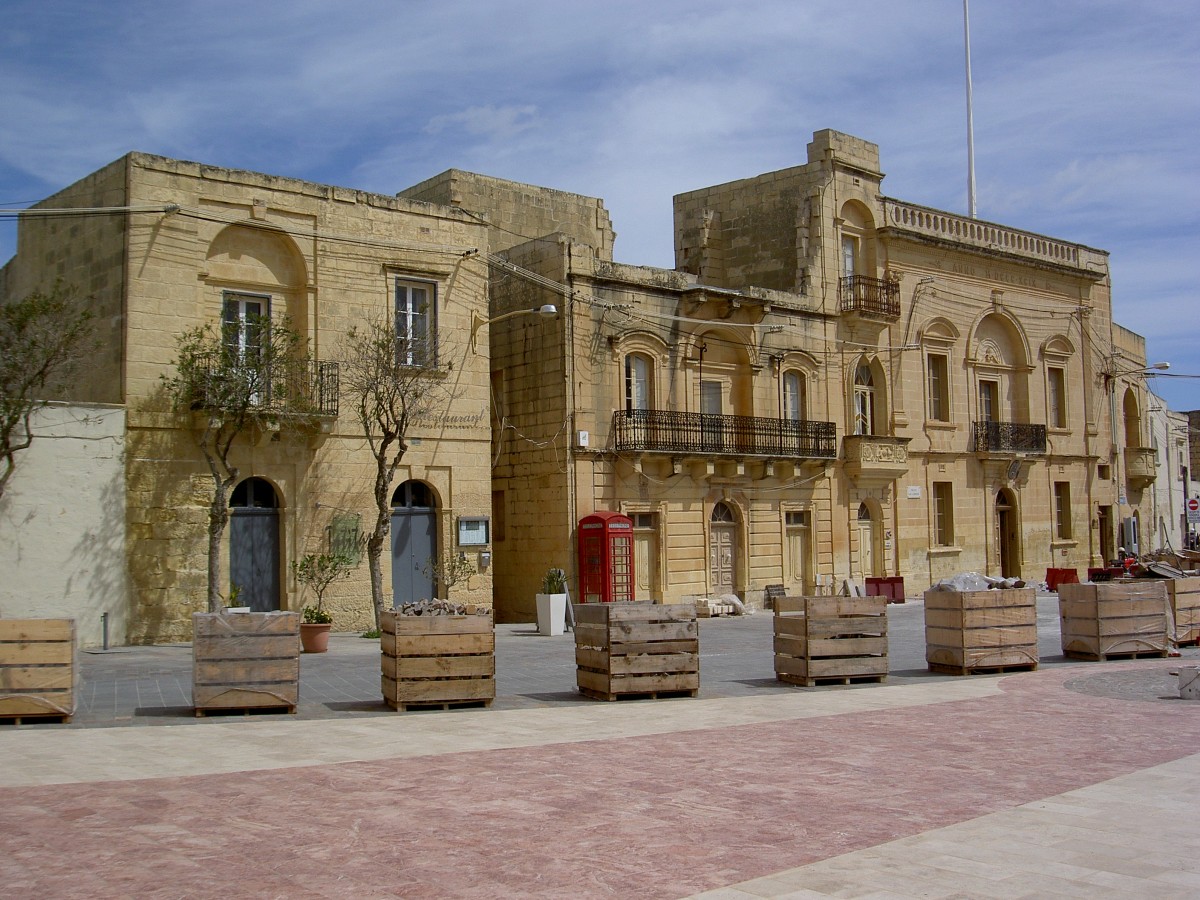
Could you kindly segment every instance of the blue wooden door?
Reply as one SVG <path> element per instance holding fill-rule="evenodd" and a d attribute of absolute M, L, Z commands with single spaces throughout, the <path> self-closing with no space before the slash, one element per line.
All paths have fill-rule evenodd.
<path fill-rule="evenodd" d="M 411 601 L 434 598 L 436 587 L 429 564 L 437 559 L 437 535 L 435 502 L 427 485 L 417 481 L 408 481 L 398 487 L 393 497 L 391 523 L 393 607 Z"/>
<path fill-rule="evenodd" d="M 278 502 L 273 486 L 263 479 L 251 478 L 242 482 L 235 488 L 230 501 L 230 588 L 238 587 L 238 602 L 257 612 L 273 611 L 280 609 L 280 564 Z"/>

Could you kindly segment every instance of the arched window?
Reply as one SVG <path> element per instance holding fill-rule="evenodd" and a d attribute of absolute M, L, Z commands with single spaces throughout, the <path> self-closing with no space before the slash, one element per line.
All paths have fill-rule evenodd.
<path fill-rule="evenodd" d="M 871 367 L 864 362 L 858 365 L 855 372 L 854 385 L 854 435 L 872 435 L 876 433 L 875 412 L 875 387 Z"/>
<path fill-rule="evenodd" d="M 713 508 L 711 519 L 712 523 L 731 524 L 736 524 L 736 519 L 730 507 L 725 502 L 718 502 Z"/>
<path fill-rule="evenodd" d="M 631 412 L 637 410 L 648 410 L 653 408 L 652 383 L 651 373 L 652 369 L 651 360 L 643 354 L 628 354 L 625 359 L 625 389 L 626 411 Z"/>
<path fill-rule="evenodd" d="M 805 375 L 794 370 L 783 373 L 783 411 L 782 418 L 789 421 L 801 421 L 808 419 L 807 402 L 807 388 Z"/>

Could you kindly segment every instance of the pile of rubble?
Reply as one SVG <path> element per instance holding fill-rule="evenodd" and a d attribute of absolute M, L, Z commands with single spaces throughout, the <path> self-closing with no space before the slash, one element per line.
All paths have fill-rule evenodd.
<path fill-rule="evenodd" d="M 964 572 L 942 580 L 930 586 L 930 590 L 939 591 L 953 591 L 965 593 L 993 589 L 1006 589 L 1021 588 L 1026 586 L 1026 582 L 1018 578 L 1002 578 L 983 575 L 973 572 Z"/>
<path fill-rule="evenodd" d="M 468 615 L 487 615 L 490 610 L 469 604 L 460 604 L 445 600 L 435 599 L 431 600 L 424 599 L 401 604 L 395 611 L 404 616 L 437 616 Z"/>

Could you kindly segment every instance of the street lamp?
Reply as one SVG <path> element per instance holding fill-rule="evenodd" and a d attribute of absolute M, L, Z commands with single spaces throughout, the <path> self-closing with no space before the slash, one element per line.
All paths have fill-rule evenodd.
<path fill-rule="evenodd" d="M 518 309 L 489 318 L 483 317 L 474 312 L 472 313 L 471 348 L 473 353 L 477 353 L 477 334 L 482 326 L 525 315 L 534 315 L 544 318 L 554 318 L 558 313 L 557 307 L 551 304 L 546 304 L 541 306 L 528 309 Z"/>

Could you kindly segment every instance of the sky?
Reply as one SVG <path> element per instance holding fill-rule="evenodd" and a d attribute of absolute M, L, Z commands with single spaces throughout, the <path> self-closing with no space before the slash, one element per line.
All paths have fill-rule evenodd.
<path fill-rule="evenodd" d="M 879 145 L 887 196 L 952 212 L 967 213 L 967 137 L 962 0 L 608 0 L 251 0 L 160 3 L 153 0 L 0 0 L 0 208 L 34 203 L 132 150 L 389 194 L 453 167 L 602 198 L 618 232 L 614 258 L 625 263 L 673 268 L 672 195 L 803 163 L 813 132 L 830 127 Z M 1192 0 L 972 0 L 970 20 L 977 217 L 1105 250 L 1110 256 L 1116 321 L 1147 337 L 1149 361 L 1172 363 L 1150 386 L 1175 410 L 1200 409 L 1200 380 L 1181 376 L 1200 375 L 1200 309 L 1196 286 L 1200 255 L 1200 25 Z M 16 223 L 0 217 L 0 262 L 15 253 Z"/>

